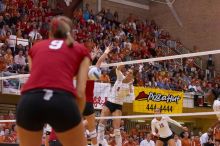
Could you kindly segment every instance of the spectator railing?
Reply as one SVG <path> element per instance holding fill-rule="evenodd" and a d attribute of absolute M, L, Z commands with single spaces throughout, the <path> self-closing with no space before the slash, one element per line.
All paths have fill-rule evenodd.
<path fill-rule="evenodd" d="M 183 46 L 182 45 L 178 46 L 176 42 L 177 41 L 170 40 L 168 41 L 173 42 L 168 44 L 173 44 L 172 47 L 174 49 L 171 49 L 171 46 L 170 46 L 159 40 L 158 41 L 158 45 L 163 47 L 164 48 L 169 48 L 164 50 L 164 49 L 161 51 L 166 51 L 165 54 L 165 55 L 167 54 L 171 55 L 184 54 L 191 53 L 190 50 L 189 50 Z M 201 69 L 203 64 L 202 63 L 202 59 L 199 57 L 195 57 L 194 64 Z M 183 61 L 182 63 L 182 59 L 177 59 L 177 63 L 178 61 L 182 66 Z"/>
<path fill-rule="evenodd" d="M 176 46 L 175 49 L 179 54 L 191 53 L 191 51 L 186 48 L 185 47 L 181 45 L 182 46 Z M 195 57 L 194 64 L 201 69 L 202 67 L 202 59 L 199 57 Z"/>
<path fill-rule="evenodd" d="M 164 56 L 171 55 L 177 55 L 177 53 L 172 49 L 161 41 L 159 39 L 158 41 L 158 45 L 162 47 L 162 48 L 166 48 L 164 49 L 162 49 L 162 54 L 163 52 Z M 176 60 L 176 64 L 177 63 L 180 65 L 184 64 L 183 63 L 182 58 L 178 58 L 180 59 L 174 59 Z"/>

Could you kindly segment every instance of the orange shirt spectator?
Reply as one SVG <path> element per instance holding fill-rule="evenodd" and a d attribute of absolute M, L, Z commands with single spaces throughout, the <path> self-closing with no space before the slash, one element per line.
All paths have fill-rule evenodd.
<path fill-rule="evenodd" d="M 102 75 L 100 77 L 100 81 L 106 83 L 110 83 L 110 81 L 109 74 L 108 76 L 106 71 L 103 71 Z"/>
<path fill-rule="evenodd" d="M 199 136 L 195 136 L 194 140 L 192 140 L 192 146 L 201 146 L 200 137 Z"/>
<path fill-rule="evenodd" d="M 4 135 L 0 136 L 0 143 L 4 143 L 4 136 L 2 136 Z"/>
<path fill-rule="evenodd" d="M 13 58 L 11 49 L 7 49 L 7 52 L 4 56 L 5 62 L 7 66 L 8 64 L 8 66 L 13 64 Z"/>
<path fill-rule="evenodd" d="M 182 142 L 182 146 L 191 146 L 191 140 L 188 138 L 184 138 L 180 141 Z"/>
<path fill-rule="evenodd" d="M 0 54 L 0 72 L 7 70 L 6 69 L 6 65 L 4 57 Z"/>
<path fill-rule="evenodd" d="M 143 80 L 139 78 L 140 79 L 136 79 L 139 80 L 137 82 L 137 86 L 144 86 L 144 81 Z"/>
<path fill-rule="evenodd" d="M 183 135 L 183 137 L 181 141 L 182 142 L 182 146 L 191 146 L 191 140 L 189 138 L 189 133 L 188 132 L 184 132 Z"/>
<path fill-rule="evenodd" d="M 139 48 L 139 45 L 135 39 L 134 42 L 132 44 L 132 51 L 137 52 Z"/>

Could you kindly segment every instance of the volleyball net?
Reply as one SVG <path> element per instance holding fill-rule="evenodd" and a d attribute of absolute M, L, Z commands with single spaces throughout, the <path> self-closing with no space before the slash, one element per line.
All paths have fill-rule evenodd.
<path fill-rule="evenodd" d="M 96 112 L 96 120 L 106 119 L 110 126 L 113 119 L 122 119 L 125 123 L 124 127 L 129 131 L 138 125 L 147 131 L 149 131 L 150 122 L 154 117 L 158 116 L 160 117 L 166 115 L 171 117 L 185 125 L 186 125 L 198 133 L 198 131 L 207 129 L 210 126 L 217 120 L 216 114 L 220 114 L 219 112 L 213 112 L 212 107 L 213 100 L 208 99 L 204 96 L 208 90 L 215 87 L 218 82 L 218 77 L 213 68 L 215 55 L 220 53 L 220 50 L 212 50 L 214 51 L 209 51 L 186 54 L 177 55 L 145 59 L 114 63 L 104 64 L 101 67 L 102 72 L 106 72 L 112 82 L 100 81 L 96 81 L 94 89 L 94 105 Z M 123 108 L 122 116 L 112 116 L 100 117 L 100 114 L 103 107 L 108 98 L 113 98 L 112 87 L 116 79 L 115 70 L 116 67 L 121 65 L 125 66 L 122 72 L 125 73 L 128 68 L 132 68 L 134 71 L 134 87 L 133 92 L 122 99 L 124 103 Z M 7 72 L 3 72 L 0 77 L 2 96 L 3 97 L 10 95 L 20 95 L 20 90 L 29 77 L 29 74 L 14 74 Z M 15 119 L 0 119 L 0 123 L 14 123 Z M 154 110 L 159 108 L 163 113 L 160 115 L 154 115 Z M 207 64 L 207 68 L 203 66 Z M 201 59 L 204 62 L 201 64 Z"/>

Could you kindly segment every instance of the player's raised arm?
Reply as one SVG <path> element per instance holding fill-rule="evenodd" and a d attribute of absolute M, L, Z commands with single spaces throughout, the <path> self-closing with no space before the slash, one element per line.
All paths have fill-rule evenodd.
<path fill-rule="evenodd" d="M 106 47 L 106 49 L 102 55 L 98 60 L 96 64 L 96 67 L 100 67 L 102 62 L 106 59 L 109 53 L 112 49 L 112 48 L 113 47 L 111 43 L 110 45 Z"/>
<path fill-rule="evenodd" d="M 183 127 L 180 123 L 174 120 L 169 117 L 166 117 L 167 121 L 174 124 L 175 125 L 181 128 L 185 131 L 189 130 L 188 129 L 187 127 Z"/>

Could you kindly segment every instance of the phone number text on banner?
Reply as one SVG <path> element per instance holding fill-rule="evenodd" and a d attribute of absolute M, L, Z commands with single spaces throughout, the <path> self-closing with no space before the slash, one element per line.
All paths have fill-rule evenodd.
<path fill-rule="evenodd" d="M 135 99 L 133 103 L 133 110 L 134 112 L 145 113 L 153 113 L 155 109 L 159 108 L 160 110 L 161 108 L 162 113 L 182 113 L 183 103 L 183 99 L 184 93 L 182 92 L 174 91 L 170 90 L 166 90 L 150 88 L 139 87 L 135 87 L 135 91 L 134 89 L 135 95 Z"/>

